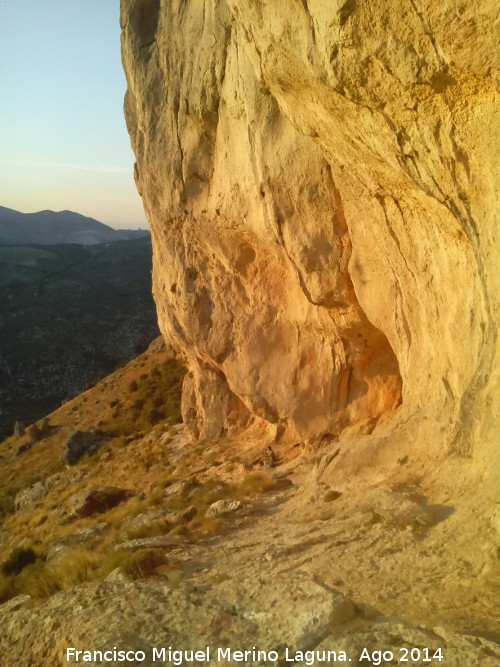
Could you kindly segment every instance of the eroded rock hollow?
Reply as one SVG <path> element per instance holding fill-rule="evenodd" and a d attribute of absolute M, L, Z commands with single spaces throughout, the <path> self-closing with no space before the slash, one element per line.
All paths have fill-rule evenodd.
<path fill-rule="evenodd" d="M 406 1 L 243 0 L 121 0 L 122 52 L 128 84 L 124 110 L 136 159 L 136 180 L 151 226 L 154 248 L 154 291 L 162 334 L 184 356 L 190 371 L 184 385 L 184 417 L 198 437 L 213 436 L 260 418 L 308 442 L 331 435 L 378 433 L 376 451 L 411 452 L 420 449 L 424 456 L 467 455 L 492 456 L 498 423 L 498 217 L 495 172 L 499 162 L 498 17 L 496 3 Z"/>

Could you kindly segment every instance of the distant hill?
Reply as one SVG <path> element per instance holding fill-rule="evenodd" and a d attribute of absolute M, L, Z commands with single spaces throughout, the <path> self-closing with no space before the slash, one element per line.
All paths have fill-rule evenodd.
<path fill-rule="evenodd" d="M 159 335 L 154 304 L 151 293 L 151 241 L 149 236 L 132 240 L 86 245 L 0 245 L 0 439 L 11 432 L 15 419 L 29 423 L 57 407 L 63 399 L 78 394 L 88 383 L 92 384 L 145 349 L 152 340 Z"/>
<path fill-rule="evenodd" d="M 56 212 L 48 210 L 32 213 L 24 213 L 0 206 L 0 244 L 19 245 L 34 244 L 38 245 L 71 244 L 93 245 L 104 243 L 131 239 L 149 235 L 148 230 L 117 230 L 94 219 L 71 211 Z"/>
<path fill-rule="evenodd" d="M 118 230 L 120 234 L 125 235 L 127 239 L 134 239 L 143 237 L 147 236 L 147 237 L 151 236 L 149 230 L 139 229 L 121 229 Z"/>

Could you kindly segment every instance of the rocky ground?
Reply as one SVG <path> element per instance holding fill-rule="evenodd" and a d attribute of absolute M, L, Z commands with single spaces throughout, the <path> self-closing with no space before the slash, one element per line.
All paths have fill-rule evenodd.
<path fill-rule="evenodd" d="M 164 421 L 128 441 L 114 438 L 67 469 L 57 460 L 63 438 L 54 434 L 17 457 L 13 437 L 2 444 L 3 473 L 22 460 L 47 488 L 30 499 L 4 518 L 1 549 L 5 557 L 16 547 L 33 547 L 38 559 L 16 576 L 17 594 L 4 602 L 0 635 L 1 664 L 35 666 L 77 664 L 66 660 L 65 648 L 144 651 L 145 661 L 91 660 L 86 664 L 173 664 L 166 658 L 153 661 L 153 648 L 171 647 L 176 650 L 212 648 L 209 664 L 217 664 L 217 649 L 277 651 L 279 664 L 321 664 L 324 650 L 334 651 L 326 665 L 349 660 L 354 664 L 404 664 L 404 648 L 416 649 L 405 664 L 500 665 L 500 566 L 489 527 L 481 531 L 468 511 L 466 499 L 446 502 L 441 489 L 404 472 L 397 478 L 331 487 L 326 481 L 339 444 L 326 442 L 318 453 L 292 442 L 275 444 L 278 463 L 271 471 L 261 468 L 257 460 L 276 434 L 260 426 L 234 437 L 193 444 L 182 425 Z M 78 414 L 80 428 L 86 428 L 99 410 L 106 429 L 105 412 L 111 396 L 140 371 L 151 374 L 158 360 L 152 351 L 107 379 L 105 387 L 89 391 L 52 415 L 50 422 L 69 429 L 68 416 Z M 89 513 L 77 511 L 92 490 L 105 495 L 112 488 L 129 492 L 116 504 L 97 506 Z M 36 448 L 45 448 L 44 466 L 35 471 Z M 250 653 L 242 664 L 260 664 Z"/>

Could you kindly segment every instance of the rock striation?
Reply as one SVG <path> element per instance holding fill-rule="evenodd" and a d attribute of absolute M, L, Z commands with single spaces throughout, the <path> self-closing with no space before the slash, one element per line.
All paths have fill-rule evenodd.
<path fill-rule="evenodd" d="M 498 420 L 498 201 L 494 178 L 499 159 L 499 18 L 495 3 L 378 0 L 374 2 L 286 0 L 278 4 L 260 0 L 121 0 L 122 56 L 128 82 L 124 111 L 136 159 L 135 177 L 151 225 L 154 253 L 154 291 L 162 334 L 184 356 L 190 371 L 184 383 L 184 418 L 198 437 L 214 436 L 259 418 L 308 443 L 327 437 L 364 435 L 334 462 L 345 472 L 376 461 L 392 465 L 406 457 L 436 462 L 451 455 L 475 458 L 477 480 L 493 466 Z"/>

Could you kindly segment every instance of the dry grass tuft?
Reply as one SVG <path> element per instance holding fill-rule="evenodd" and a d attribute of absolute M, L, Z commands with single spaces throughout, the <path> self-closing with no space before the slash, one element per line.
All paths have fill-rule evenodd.
<path fill-rule="evenodd" d="M 0 604 L 14 597 L 18 594 L 16 590 L 15 583 L 15 575 L 7 576 L 3 574 L 0 574 Z"/>
<path fill-rule="evenodd" d="M 227 521 L 222 518 L 223 517 L 209 518 L 205 517 L 203 513 L 197 516 L 190 522 L 189 527 L 193 534 L 197 532 L 209 536 L 221 535 L 227 533 L 229 528 Z"/>
<path fill-rule="evenodd" d="M 98 578 L 105 578 L 116 568 L 120 567 L 131 577 L 135 579 L 151 577 L 156 573 L 157 568 L 164 566 L 167 562 L 167 558 L 164 550 L 157 548 L 150 548 L 134 551 L 129 551 L 125 550 L 108 553 L 102 560 L 97 573 Z"/>
<path fill-rule="evenodd" d="M 17 576 L 12 574 L 8 575 L 4 573 L 0 575 L 0 603 L 20 594 L 26 594 L 36 599 L 45 599 L 60 591 L 86 582 L 104 579 L 115 569 L 120 567 L 132 578 L 146 578 L 154 575 L 158 567 L 165 566 L 167 561 L 165 553 L 162 549 L 144 549 L 133 552 L 124 550 L 118 551 L 104 552 L 100 549 L 73 548 L 68 550 L 52 562 L 47 562 L 40 560 L 26 566 L 22 570 Z"/>
<path fill-rule="evenodd" d="M 69 550 L 63 557 L 59 558 L 55 563 L 39 561 L 23 569 L 20 575 L 16 578 L 14 583 L 16 594 L 27 594 L 35 598 L 47 598 L 57 592 L 93 579 L 101 557 L 97 552 L 76 548 Z"/>
<path fill-rule="evenodd" d="M 281 488 L 279 482 L 273 479 L 271 475 L 269 474 L 259 472 L 257 473 L 253 473 L 247 476 L 241 483 L 238 488 L 239 495 L 242 497 L 273 491 Z"/>

